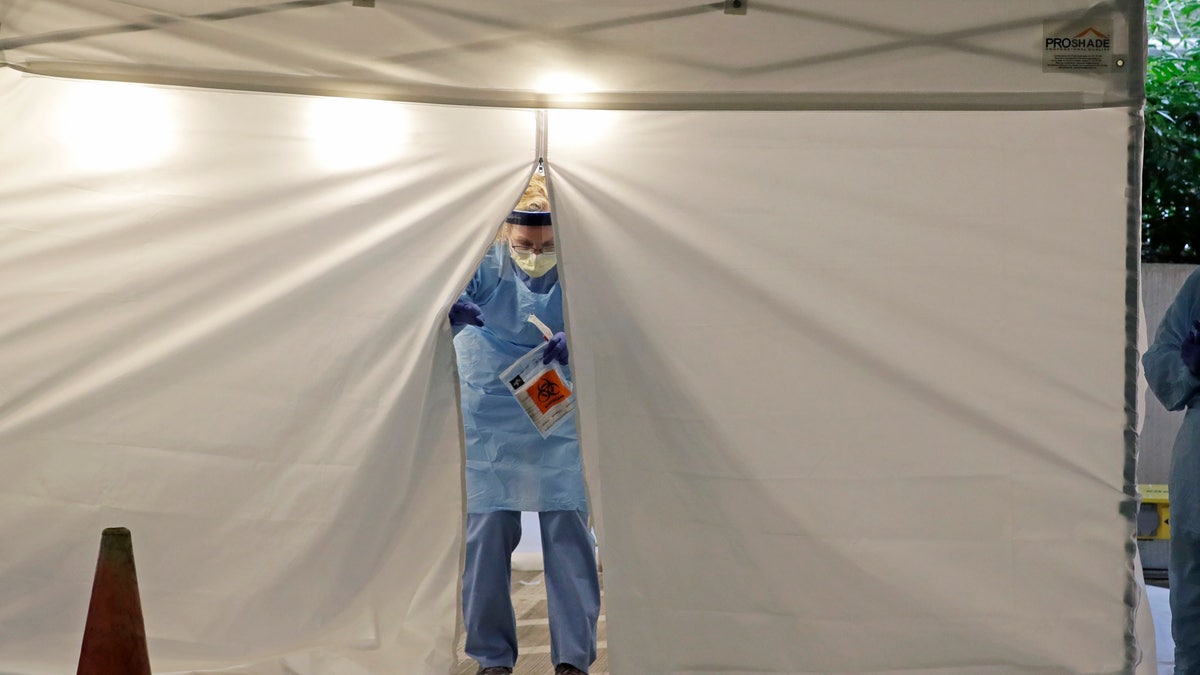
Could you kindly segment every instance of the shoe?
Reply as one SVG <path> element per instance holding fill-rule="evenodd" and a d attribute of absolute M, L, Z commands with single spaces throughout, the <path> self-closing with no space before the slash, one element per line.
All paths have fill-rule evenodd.
<path fill-rule="evenodd" d="M 585 671 L 581 670 L 570 664 L 563 663 L 557 665 L 555 669 L 555 675 L 587 675 Z"/>
<path fill-rule="evenodd" d="M 513 673 L 513 669 L 508 667 L 488 667 L 486 668 L 480 667 L 476 675 L 510 675 Z"/>

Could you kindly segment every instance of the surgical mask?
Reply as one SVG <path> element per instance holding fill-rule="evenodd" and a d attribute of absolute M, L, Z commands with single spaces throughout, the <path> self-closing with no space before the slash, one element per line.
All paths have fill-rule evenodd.
<path fill-rule="evenodd" d="M 510 244 L 510 255 L 519 268 L 532 278 L 542 277 L 557 265 L 556 252 L 544 252 L 540 254 L 536 254 L 531 251 L 525 252 L 516 251 Z"/>

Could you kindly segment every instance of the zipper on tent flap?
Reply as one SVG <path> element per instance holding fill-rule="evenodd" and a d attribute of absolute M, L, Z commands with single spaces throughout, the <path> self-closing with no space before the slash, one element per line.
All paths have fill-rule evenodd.
<path fill-rule="evenodd" d="M 539 168 L 543 164 L 546 156 L 548 127 L 547 120 L 548 114 L 546 110 L 542 109 L 537 111 L 536 124 L 536 137 L 535 141 L 536 147 L 536 152 Z"/>

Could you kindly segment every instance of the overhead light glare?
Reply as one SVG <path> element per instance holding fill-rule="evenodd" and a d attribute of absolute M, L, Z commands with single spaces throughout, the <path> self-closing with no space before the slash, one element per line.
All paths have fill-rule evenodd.
<path fill-rule="evenodd" d="M 558 72 L 554 73 L 547 73 L 537 80 L 534 88 L 538 92 L 552 96 L 555 100 L 566 102 L 586 100 L 588 94 L 598 91 L 599 87 L 594 81 L 572 73 Z"/>
<path fill-rule="evenodd" d="M 595 146 L 611 138 L 618 113 L 614 111 L 600 110 L 557 109 L 548 111 L 549 115 L 547 121 L 552 147 L 576 147 Z"/>
<path fill-rule="evenodd" d="M 312 99 L 308 120 L 308 132 L 313 145 L 314 155 L 324 168 L 337 171 L 367 168 L 380 165 L 397 159 L 405 147 L 409 131 L 409 124 L 402 106 L 392 102 L 365 99 L 329 98 Z"/>
<path fill-rule="evenodd" d="M 161 163 L 174 149 L 179 140 L 174 102 L 169 91 L 149 85 L 115 82 L 90 81 L 74 83 L 58 112 L 58 139 L 78 169 L 95 172 L 117 172 L 148 168 Z"/>

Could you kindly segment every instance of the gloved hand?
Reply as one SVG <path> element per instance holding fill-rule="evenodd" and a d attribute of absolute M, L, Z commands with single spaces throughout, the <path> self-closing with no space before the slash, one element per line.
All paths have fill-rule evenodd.
<path fill-rule="evenodd" d="M 481 308 L 475 303 L 468 301 L 461 300 L 456 302 L 450 309 L 448 315 L 451 326 L 469 325 L 484 326 L 484 317 Z"/>
<path fill-rule="evenodd" d="M 1180 354 L 1183 362 L 1193 374 L 1200 378 L 1200 320 L 1194 320 L 1191 329 L 1188 334 L 1182 342 L 1180 348 Z"/>
<path fill-rule="evenodd" d="M 556 360 L 562 365 L 567 365 L 568 359 L 568 349 L 565 332 L 558 332 L 549 339 L 543 354 L 543 364 L 549 364 L 551 360 Z"/>

